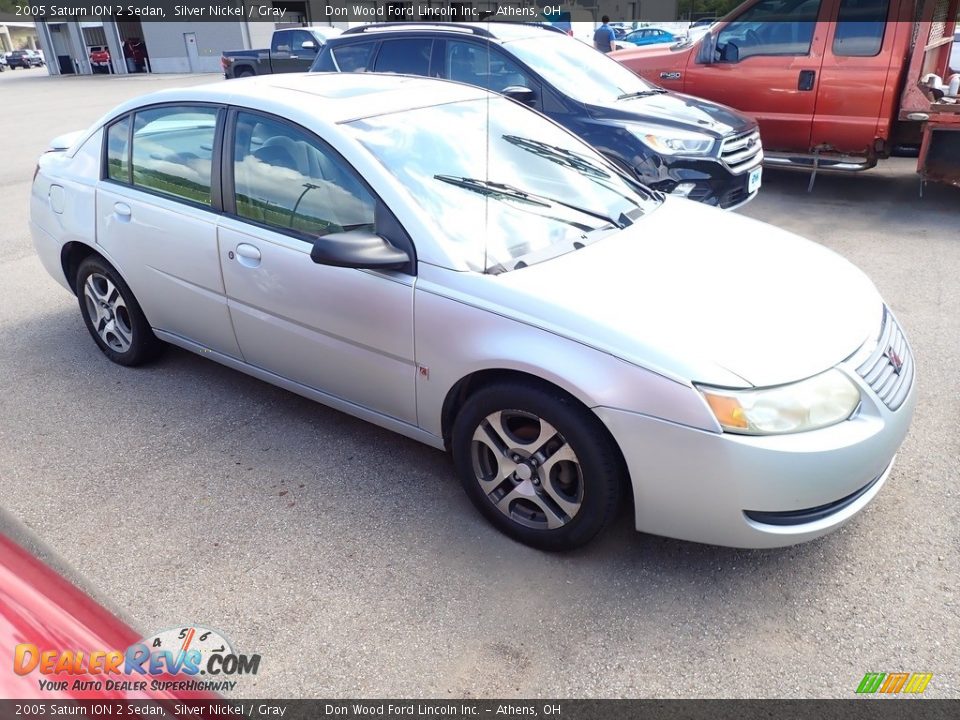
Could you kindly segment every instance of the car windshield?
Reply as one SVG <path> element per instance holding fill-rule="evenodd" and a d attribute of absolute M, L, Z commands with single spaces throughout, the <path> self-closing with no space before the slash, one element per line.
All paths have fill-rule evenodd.
<path fill-rule="evenodd" d="M 628 225 L 660 203 L 657 194 L 619 174 L 595 151 L 558 126 L 510 100 L 494 96 L 360 119 L 348 124 L 359 141 L 405 186 L 416 203 L 435 219 L 467 265 L 476 271 L 501 272 L 512 270 L 574 250 Z"/>
<path fill-rule="evenodd" d="M 580 41 L 567 37 L 551 36 L 524 39 L 507 43 L 505 47 L 561 92 L 580 102 L 596 104 L 607 103 L 629 95 L 633 95 L 655 89 L 654 85 L 644 80 L 620 63 Z"/>

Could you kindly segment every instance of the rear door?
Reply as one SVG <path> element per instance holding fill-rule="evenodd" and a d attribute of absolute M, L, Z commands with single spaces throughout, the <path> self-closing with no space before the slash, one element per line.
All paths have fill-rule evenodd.
<path fill-rule="evenodd" d="M 811 148 L 811 136 L 821 70 L 833 0 L 758 0 L 716 31 L 716 50 L 712 63 L 703 62 L 693 53 L 686 73 L 685 92 L 728 105 L 754 117 L 759 121 L 764 147 L 771 150 L 806 152 Z"/>
<path fill-rule="evenodd" d="M 142 109 L 115 121 L 107 129 L 106 167 L 97 190 L 97 241 L 130 286 L 152 327 L 190 340 L 223 354 L 239 358 L 239 350 L 230 321 L 220 269 L 216 227 L 219 214 L 219 145 L 224 113 L 223 108 L 198 104 L 171 104 Z"/>
<path fill-rule="evenodd" d="M 875 138 L 889 136 L 889 121 L 895 109 L 888 107 L 886 122 L 879 128 L 885 95 L 892 94 L 885 92 L 896 36 L 897 3 L 889 0 L 838 0 L 838 15 L 830 27 L 820 81 L 812 137 L 812 146 L 829 145 L 837 151 L 862 155 L 871 153 Z"/>

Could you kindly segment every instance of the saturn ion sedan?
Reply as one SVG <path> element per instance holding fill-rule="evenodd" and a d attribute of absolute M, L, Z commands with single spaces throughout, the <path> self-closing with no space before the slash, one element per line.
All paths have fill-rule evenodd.
<path fill-rule="evenodd" d="M 592 539 L 627 502 L 639 531 L 738 548 L 784 546 L 821 536 L 848 521 L 878 495 L 910 424 L 916 397 L 912 351 L 895 317 L 865 274 L 823 247 L 768 225 L 649 190 L 563 128 L 512 100 L 466 84 L 377 73 L 268 76 L 154 94 L 121 105 L 80 135 L 58 139 L 40 159 L 32 189 L 31 226 L 37 252 L 48 272 L 78 298 L 83 321 L 104 356 L 121 365 L 140 365 L 170 343 L 453 454 L 453 465 L 471 501 L 494 526 L 521 542 L 549 550 L 571 549 Z"/>

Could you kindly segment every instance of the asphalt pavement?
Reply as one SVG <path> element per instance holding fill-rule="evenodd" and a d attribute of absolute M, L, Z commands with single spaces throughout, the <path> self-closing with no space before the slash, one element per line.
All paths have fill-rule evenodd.
<path fill-rule="evenodd" d="M 148 634 L 189 623 L 221 630 L 241 652 L 262 654 L 260 673 L 241 680 L 235 695 L 247 697 L 851 697 L 865 672 L 933 672 L 926 696 L 960 697 L 960 522 L 960 281 L 960 188 L 927 186 L 922 200 L 913 160 L 893 160 L 857 177 L 820 176 L 808 195 L 807 176 L 767 170 L 760 197 L 741 212 L 814 239 L 848 258 L 872 276 L 914 345 L 919 369 L 919 400 L 915 419 L 892 476 L 873 504 L 849 525 L 825 539 L 783 550 L 738 551 L 636 534 L 625 512 L 607 534 L 580 552 L 551 556 L 514 543 L 492 529 L 468 504 L 446 455 L 175 348 L 152 366 L 131 370 L 108 363 L 87 335 L 74 298 L 48 277 L 33 253 L 27 225 L 29 188 L 36 157 L 52 136 L 84 127 L 120 101 L 160 87 L 218 81 L 216 76 L 48 77 L 43 69 L 0 74 L 0 279 L 0 503 L 31 528 Z M 725 311 L 744 312 L 765 299 L 751 296 L 747 284 Z"/>

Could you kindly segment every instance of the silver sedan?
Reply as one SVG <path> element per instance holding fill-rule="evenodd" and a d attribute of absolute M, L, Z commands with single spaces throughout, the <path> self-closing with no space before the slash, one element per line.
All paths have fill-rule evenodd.
<path fill-rule="evenodd" d="M 517 540 L 545 549 L 569 549 L 593 539 L 630 495 L 638 530 L 702 542 L 743 547 L 771 547 L 806 541 L 835 529 L 863 509 L 881 490 L 911 421 L 915 399 L 914 356 L 895 318 L 865 274 L 828 250 L 771 226 L 650 191 L 558 125 L 514 102 L 473 87 L 433 80 L 368 74 L 273 76 L 153 94 L 118 107 L 86 131 L 57 139 L 40 159 L 31 197 L 31 228 L 39 257 L 51 275 L 78 298 L 83 320 L 104 356 L 128 367 L 148 362 L 170 343 L 451 453 L 457 473 L 472 502 L 498 528 Z"/>

